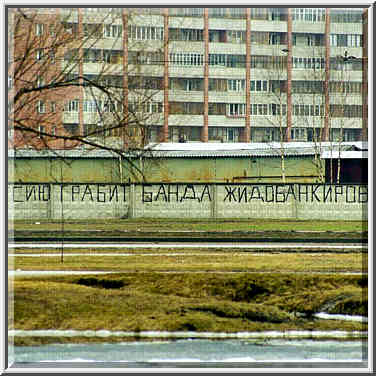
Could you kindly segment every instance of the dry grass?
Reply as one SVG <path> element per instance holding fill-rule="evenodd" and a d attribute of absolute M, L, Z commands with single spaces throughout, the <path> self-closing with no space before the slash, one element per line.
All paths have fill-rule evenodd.
<path fill-rule="evenodd" d="M 203 219 L 144 219 L 86 220 L 64 221 L 64 231 L 84 231 L 91 230 L 114 231 L 138 231 L 142 232 L 159 231 L 217 231 L 221 232 L 236 231 L 337 231 L 345 232 L 368 231 L 368 221 L 339 221 L 283 220 L 261 219 L 230 219 L 213 220 Z M 9 229 L 13 229 L 19 231 L 61 231 L 62 228 L 61 221 L 52 222 L 49 220 L 17 220 L 9 224 Z"/>
<path fill-rule="evenodd" d="M 141 271 L 204 271 L 273 272 L 367 272 L 367 254 L 363 253 L 277 253 L 256 254 L 245 252 L 217 252 L 191 255 L 182 253 L 178 255 L 168 255 L 168 252 L 162 251 L 160 255 L 139 255 L 135 254 L 130 256 L 100 256 L 90 255 L 72 256 L 65 252 L 63 264 L 59 253 L 52 257 L 39 257 L 9 256 L 14 269 L 29 270 L 81 270 L 126 271 L 130 272 Z"/>
<path fill-rule="evenodd" d="M 365 330 L 367 325 L 355 322 L 313 320 L 310 314 L 319 311 L 326 305 L 329 312 L 367 315 L 367 289 L 363 287 L 367 281 L 361 276 L 258 274 L 211 274 L 199 273 L 194 275 L 147 273 L 84 277 L 70 276 L 14 280 L 14 329 L 57 329 L 98 330 L 102 329 L 131 331 L 150 330 L 165 330 L 172 331 L 183 330 L 228 332 L 247 331 L 308 329 L 323 330 Z M 297 317 L 295 312 L 305 312 L 307 317 Z M 352 309 L 344 310 L 345 304 Z"/>

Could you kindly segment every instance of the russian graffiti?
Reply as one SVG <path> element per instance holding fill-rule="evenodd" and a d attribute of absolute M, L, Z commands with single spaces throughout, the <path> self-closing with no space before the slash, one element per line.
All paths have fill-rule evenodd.
<path fill-rule="evenodd" d="M 259 201 L 266 203 L 284 203 L 293 200 L 298 202 L 325 203 L 340 202 L 342 197 L 342 202 L 351 203 L 368 203 L 368 187 L 363 185 L 362 186 L 354 185 L 335 185 L 313 184 L 299 184 L 295 185 L 291 184 L 283 185 L 273 184 L 275 185 L 266 185 L 228 186 L 224 187 L 225 191 L 224 202 L 230 202 L 245 203 Z"/>
<path fill-rule="evenodd" d="M 229 184 L 218 186 L 223 187 L 222 191 L 223 195 L 218 199 L 226 203 L 250 203 L 254 202 L 271 203 L 285 203 L 293 201 L 310 203 L 335 203 L 339 202 L 352 203 L 368 203 L 368 187 L 364 185 L 336 185 L 314 184 L 268 184 L 256 185 L 250 184 L 244 185 Z M 200 203 L 206 201 L 211 202 L 213 198 L 209 185 L 205 184 L 142 184 L 142 190 L 141 199 L 143 203 L 162 202 L 168 203 L 173 202 L 181 203 L 190 200 L 195 200 Z"/>
<path fill-rule="evenodd" d="M 281 204 L 291 202 L 322 203 L 336 203 L 361 204 L 368 203 L 368 185 L 293 184 L 198 184 L 161 184 L 145 184 L 137 185 L 137 199 L 144 203 L 180 203 L 195 202 L 199 203 L 217 201 L 221 201 L 225 203 L 261 203 L 270 204 L 274 203 Z M 126 184 L 23 184 L 10 184 L 9 196 L 15 203 L 30 202 L 47 202 L 52 200 L 69 201 L 77 203 L 84 202 L 101 203 L 128 202 L 130 192 Z M 217 193 L 214 199 L 214 187 Z"/>
<path fill-rule="evenodd" d="M 40 184 L 36 185 L 13 185 L 13 190 L 12 194 L 13 202 L 18 202 L 39 201 L 49 201 L 51 193 L 50 190 L 50 186 L 47 184 Z"/>
<path fill-rule="evenodd" d="M 116 185 L 95 184 L 97 185 L 72 185 L 70 190 L 71 196 L 71 201 L 92 201 L 105 203 L 115 201 L 115 202 L 122 201 L 126 201 L 126 191 L 124 186 L 121 187 Z M 63 186 L 61 186 L 61 200 L 63 196 Z"/>
<path fill-rule="evenodd" d="M 207 184 L 202 187 L 197 185 L 191 184 L 179 185 L 181 184 L 167 184 L 169 185 L 160 184 L 158 189 L 153 192 L 151 184 L 142 184 L 142 203 L 148 203 L 157 201 L 172 202 L 183 202 L 187 200 L 197 200 L 197 202 L 201 202 L 205 200 L 212 201 L 212 199 L 209 188 Z"/>
<path fill-rule="evenodd" d="M 55 196 L 53 200 L 79 202 L 88 202 L 107 203 L 123 201 L 124 202 L 128 201 L 127 198 L 127 193 L 124 185 L 89 184 L 75 184 L 71 185 L 65 184 L 59 184 L 59 194 Z M 12 194 L 13 202 L 46 201 L 50 201 L 52 185 L 46 184 L 28 184 L 26 185 L 18 184 L 13 185 Z"/>

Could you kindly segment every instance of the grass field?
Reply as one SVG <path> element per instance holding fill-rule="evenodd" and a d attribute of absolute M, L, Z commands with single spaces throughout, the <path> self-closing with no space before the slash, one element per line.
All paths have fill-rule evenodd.
<path fill-rule="evenodd" d="M 367 315 L 367 276 L 359 274 L 338 274 L 343 271 L 354 272 L 366 271 L 367 254 L 357 253 L 271 253 L 255 254 L 247 252 L 219 252 L 191 255 L 192 250 L 185 250 L 174 257 L 164 250 L 162 255 L 102 256 L 69 256 L 69 251 L 65 254 L 63 264 L 58 253 L 55 257 L 19 257 L 9 256 L 10 263 L 15 269 L 30 270 L 110 270 L 119 272 L 113 274 L 80 276 L 18 277 L 10 285 L 13 292 L 10 296 L 14 305 L 14 319 L 9 322 L 9 329 L 58 329 L 97 330 L 101 329 L 131 331 L 156 330 L 179 331 L 183 330 L 229 332 L 275 330 L 367 330 L 367 323 L 317 319 L 311 316 L 315 312 Z M 63 339 L 16 337 L 15 343 L 21 345 L 68 341 Z M 71 342 L 88 342 L 85 338 L 74 337 Z M 119 341 L 115 338 L 97 339 L 99 341 Z"/>
<path fill-rule="evenodd" d="M 337 313 L 366 316 L 368 312 L 367 252 L 356 249 L 343 252 L 322 252 L 306 249 L 301 252 L 283 252 L 277 249 L 268 252 L 233 249 L 171 249 L 146 248 L 142 249 L 93 248 L 64 249 L 62 263 L 60 249 L 10 249 L 8 259 L 9 270 L 66 270 L 93 271 L 94 275 L 81 275 L 17 277 L 9 284 L 11 290 L 9 296 L 13 314 L 9 316 L 9 329 L 54 329 L 142 331 L 146 330 L 230 332 L 276 330 L 332 330 L 367 331 L 367 323 L 336 320 L 324 320 L 313 317 L 314 312 Z M 50 223 L 46 221 L 16 221 L 9 226 L 11 231 L 35 234 L 39 231 L 50 233 L 64 229 L 64 233 L 92 231 L 99 234 L 105 231 L 116 233 L 121 231 L 145 234 L 154 231 L 179 231 L 188 233 L 213 231 L 221 234 L 244 231 L 249 233 L 268 232 L 277 238 L 303 232 L 327 236 L 328 232 L 367 237 L 367 221 L 326 221 L 224 220 L 215 222 L 202 220 L 157 220 L 140 219 L 112 221 L 73 221 Z M 15 345 L 65 342 L 120 341 L 127 338 L 54 338 L 14 337 Z M 37 257 L 14 256 L 10 253 L 20 254 L 55 253 L 52 257 L 47 256 Z M 117 255 L 102 256 L 98 253 L 121 253 L 130 254 L 126 256 Z M 95 271 L 111 271 L 111 274 L 96 275 Z M 76 257 L 71 253 L 84 253 Z"/>
<path fill-rule="evenodd" d="M 55 250 L 57 256 L 33 257 L 15 256 L 9 255 L 9 264 L 11 268 L 25 270 L 74 270 L 134 272 L 175 271 L 185 272 L 189 271 L 234 272 L 353 272 L 367 272 L 368 257 L 366 253 L 281 253 L 277 252 L 265 253 L 258 253 L 235 251 L 227 251 L 221 252 L 190 249 L 181 250 L 178 254 L 173 250 L 153 250 L 153 253 L 140 255 L 141 250 L 132 254 L 133 250 L 122 250 L 130 256 L 103 256 L 94 255 L 96 252 L 105 253 L 101 250 L 91 250 L 91 255 L 71 256 L 70 252 L 80 253 L 82 249 L 76 250 L 65 250 L 63 254 L 63 263 L 61 259 L 61 254 Z M 34 250 L 34 253 L 39 253 L 39 250 Z M 49 249 L 43 252 L 51 252 Z"/>
<path fill-rule="evenodd" d="M 143 232 L 166 231 L 218 231 L 222 232 L 241 231 L 304 231 L 325 232 L 329 231 L 352 232 L 364 232 L 368 231 L 368 221 L 317 221 L 307 220 L 303 221 L 285 220 L 257 219 L 219 219 L 215 221 L 202 219 L 193 220 L 181 219 L 176 219 L 132 219 L 100 220 L 88 220 L 72 221 L 66 220 L 63 225 L 64 231 L 85 231 L 90 230 L 113 231 L 139 231 Z M 62 231 L 62 226 L 61 221 L 52 222 L 48 220 L 17 220 L 9 224 L 9 229 L 19 231 Z"/>
<path fill-rule="evenodd" d="M 341 313 L 367 315 L 367 278 L 362 276 L 342 275 L 257 274 L 212 274 L 204 273 L 188 274 L 170 273 L 166 274 L 154 273 L 121 273 L 108 275 L 39 277 L 16 279 L 14 283 L 14 322 L 10 321 L 9 328 L 26 329 L 58 329 L 97 330 L 101 329 L 131 331 L 156 330 L 179 331 L 183 330 L 229 332 L 275 330 L 366 330 L 368 324 L 334 320 L 320 320 L 312 317 L 312 313 L 325 309 L 328 313 Z M 29 344 L 42 343 L 49 339 L 16 337 L 16 344 Z M 81 341 L 78 337 L 71 341 Z"/>

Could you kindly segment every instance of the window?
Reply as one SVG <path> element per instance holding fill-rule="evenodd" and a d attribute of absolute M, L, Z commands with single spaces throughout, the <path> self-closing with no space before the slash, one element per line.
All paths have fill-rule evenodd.
<path fill-rule="evenodd" d="M 325 9 L 321 8 L 293 8 L 292 11 L 292 17 L 293 21 L 314 22 L 321 22 L 325 21 Z"/>
<path fill-rule="evenodd" d="M 13 127 L 9 127 L 8 130 L 8 138 L 9 140 L 13 140 L 14 136 L 14 129 Z"/>
<path fill-rule="evenodd" d="M 132 113 L 138 112 L 149 113 L 162 113 L 163 111 L 163 106 L 162 102 L 148 102 L 140 103 L 132 102 L 134 103 L 129 103 L 129 111 Z"/>
<path fill-rule="evenodd" d="M 56 34 L 55 25 L 49 25 L 49 32 L 50 36 L 55 36 Z"/>
<path fill-rule="evenodd" d="M 209 54 L 209 65 L 215 65 L 226 66 L 227 56 L 228 55 L 222 54 Z"/>
<path fill-rule="evenodd" d="M 203 41 L 203 30 L 201 29 L 197 29 L 175 28 L 170 28 L 169 31 L 169 38 L 170 40 L 179 41 Z M 151 39 L 154 39 L 153 35 Z"/>
<path fill-rule="evenodd" d="M 211 115 L 226 115 L 226 104 L 224 103 L 209 103 L 208 114 Z"/>
<path fill-rule="evenodd" d="M 361 34 L 330 34 L 330 45 L 332 46 L 345 47 L 362 47 L 363 43 L 363 39 Z"/>
<path fill-rule="evenodd" d="M 291 139 L 294 140 L 305 140 L 305 129 L 301 128 L 291 128 Z"/>
<path fill-rule="evenodd" d="M 229 8 L 229 17 L 234 18 L 245 18 L 246 16 L 246 12 L 244 8 Z"/>
<path fill-rule="evenodd" d="M 36 60 L 39 61 L 43 60 L 44 58 L 44 50 L 42 49 L 37 49 L 36 52 Z"/>
<path fill-rule="evenodd" d="M 221 92 L 229 90 L 228 89 L 228 80 L 222 79 L 217 79 L 209 78 L 209 91 L 217 91 Z"/>
<path fill-rule="evenodd" d="M 43 133 L 45 132 L 45 127 L 41 125 L 38 126 L 38 130 L 39 134 L 38 137 L 40 138 L 44 137 L 40 134 Z"/>
<path fill-rule="evenodd" d="M 246 105 L 244 104 L 240 104 L 234 103 L 236 104 L 230 103 L 232 104 L 227 104 L 227 115 L 230 116 L 243 116 L 245 115 Z"/>
<path fill-rule="evenodd" d="M 183 80 L 184 86 L 184 90 L 189 91 L 198 91 L 202 90 L 202 84 L 201 86 L 202 80 L 200 79 L 185 79 Z"/>
<path fill-rule="evenodd" d="M 51 49 L 48 53 L 49 57 L 49 62 L 53 64 L 55 63 L 55 52 L 52 50 Z"/>
<path fill-rule="evenodd" d="M 117 38 L 122 37 L 122 25 L 104 25 L 104 30 L 103 30 L 105 39 L 106 38 Z"/>
<path fill-rule="evenodd" d="M 293 69 L 324 69 L 325 67 L 325 59 L 323 58 L 315 58 L 297 57 L 293 57 Z"/>
<path fill-rule="evenodd" d="M 361 134 L 359 129 L 344 129 L 343 141 L 358 141 L 360 138 Z"/>
<path fill-rule="evenodd" d="M 203 114 L 204 110 L 203 107 L 203 103 L 197 102 L 170 102 L 169 104 L 170 114 L 192 115 L 199 115 Z"/>
<path fill-rule="evenodd" d="M 203 65 L 203 54 L 191 53 L 172 53 L 170 54 L 169 55 L 169 62 L 174 65 L 180 65 L 185 66 L 192 65 L 196 66 Z"/>
<path fill-rule="evenodd" d="M 217 65 L 226 67 L 239 68 L 244 68 L 245 66 L 245 55 L 239 55 L 217 54 L 209 54 L 209 65 Z"/>
<path fill-rule="evenodd" d="M 268 20 L 268 15 L 269 13 L 267 8 L 251 8 L 251 19 L 264 20 Z"/>
<path fill-rule="evenodd" d="M 331 12 L 330 17 L 330 21 L 334 23 L 362 23 L 362 11 L 360 10 L 336 9 L 332 9 Z"/>
<path fill-rule="evenodd" d="M 270 33 L 269 38 L 269 44 L 272 45 L 277 45 L 281 44 L 281 34 L 279 33 Z"/>
<path fill-rule="evenodd" d="M 64 123 L 63 125 L 66 130 L 70 133 L 73 134 L 77 134 L 77 133 L 79 129 L 79 125 L 75 123 Z"/>
<path fill-rule="evenodd" d="M 264 92 L 268 91 L 268 81 L 264 80 L 265 81 L 259 80 L 252 80 L 250 83 L 250 91 L 252 92 L 256 92 L 264 91 Z"/>
<path fill-rule="evenodd" d="M 149 113 L 162 113 L 162 107 L 163 107 L 161 102 L 146 102 L 148 103 L 144 103 L 144 112 Z"/>
<path fill-rule="evenodd" d="M 258 69 L 286 69 L 286 57 L 284 56 L 272 56 L 258 55 L 254 55 L 252 56 L 251 57 L 251 68 Z"/>
<path fill-rule="evenodd" d="M 40 113 L 45 113 L 45 103 L 43 101 L 39 100 L 37 102 L 37 112 Z"/>
<path fill-rule="evenodd" d="M 271 103 L 273 104 L 269 104 L 269 114 L 272 115 L 281 115 L 280 109 L 280 105 L 278 104 Z"/>
<path fill-rule="evenodd" d="M 37 87 L 41 87 L 44 86 L 44 78 L 42 77 L 38 77 L 36 81 L 36 85 Z"/>
<path fill-rule="evenodd" d="M 85 37 L 94 38 L 101 38 L 103 34 L 103 29 L 102 24 L 98 24 L 92 23 L 94 24 L 83 24 L 83 29 L 84 35 Z"/>
<path fill-rule="evenodd" d="M 53 113 L 57 112 L 56 111 L 56 102 L 52 101 L 50 103 L 50 111 Z"/>
<path fill-rule="evenodd" d="M 268 115 L 268 105 L 266 104 L 251 104 L 250 110 L 250 114 L 254 116 L 255 115 Z"/>
<path fill-rule="evenodd" d="M 36 25 L 35 23 L 35 33 L 38 37 L 39 36 L 43 35 L 44 31 L 44 24 L 37 23 Z"/>
<path fill-rule="evenodd" d="M 230 31 L 227 31 L 227 42 L 234 43 L 245 43 L 246 39 L 246 35 L 245 31 L 232 30 L 228 30 Z"/>
<path fill-rule="evenodd" d="M 72 34 L 74 35 L 78 34 L 78 23 L 72 23 L 62 22 L 62 25 L 66 33 Z M 87 7 L 86 9 L 88 9 Z"/>
<path fill-rule="evenodd" d="M 244 91 L 245 89 L 245 80 L 241 79 L 237 79 L 233 80 L 228 80 L 228 91 L 235 91 L 239 92 L 240 91 Z"/>
<path fill-rule="evenodd" d="M 234 130 L 230 129 L 228 129 L 228 141 L 233 141 L 234 139 Z"/>
<path fill-rule="evenodd" d="M 169 12 L 171 16 L 179 16 L 198 17 L 202 17 L 203 15 L 203 8 L 171 8 Z"/>
<path fill-rule="evenodd" d="M 112 38 L 122 37 L 122 25 L 112 25 Z"/>
<path fill-rule="evenodd" d="M 324 114 L 324 105 L 314 105 L 316 106 L 310 105 L 293 105 L 293 115 L 296 116 L 323 116 Z M 284 115 L 284 108 L 283 110 L 282 109 Z"/>
<path fill-rule="evenodd" d="M 222 18 L 226 16 L 226 8 L 209 8 L 209 17 L 218 18 Z"/>
<path fill-rule="evenodd" d="M 276 8 L 270 8 L 269 11 L 269 20 L 274 21 L 278 21 L 283 20 L 284 13 L 284 9 Z"/>
<path fill-rule="evenodd" d="M 71 100 L 66 103 L 65 106 L 64 111 L 71 112 L 78 112 L 79 108 L 79 100 L 77 99 L 73 100 Z"/>
<path fill-rule="evenodd" d="M 269 44 L 269 33 L 265 32 L 253 31 L 251 33 L 251 44 L 258 44 L 265 45 Z"/>
<path fill-rule="evenodd" d="M 111 32 L 111 25 L 104 25 L 104 37 L 109 38 L 111 38 L 112 33 Z"/>
<path fill-rule="evenodd" d="M 110 63 L 111 61 L 111 51 L 109 50 L 103 50 L 103 62 Z M 94 54 L 92 54 L 91 61 L 90 58 L 88 60 L 93 62 L 98 61 Z"/>
<path fill-rule="evenodd" d="M 209 130 L 209 139 L 212 140 L 218 140 L 225 141 L 226 139 L 227 128 L 217 127 L 209 127 L 208 132 Z"/>
<path fill-rule="evenodd" d="M 92 112 L 90 113 L 97 112 L 98 110 L 98 108 L 101 103 L 101 101 L 98 101 L 98 103 L 94 100 L 84 100 L 83 105 L 83 111 L 86 112 Z"/>
<path fill-rule="evenodd" d="M 139 40 L 163 40 L 164 36 L 163 31 L 163 27 L 141 26 L 130 25 L 128 31 L 129 29 L 129 37 L 130 39 Z"/>

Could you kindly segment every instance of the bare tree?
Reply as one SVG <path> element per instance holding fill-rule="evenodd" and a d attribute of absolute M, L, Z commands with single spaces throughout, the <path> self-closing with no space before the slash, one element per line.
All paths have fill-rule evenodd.
<path fill-rule="evenodd" d="M 307 132 L 307 140 L 313 143 L 314 153 L 314 158 L 313 162 L 316 173 L 321 183 L 325 182 L 325 168 L 323 159 L 321 159 L 322 145 L 324 139 L 325 117 L 325 100 L 324 83 L 325 79 L 324 58 L 324 51 L 323 47 L 318 46 L 312 48 L 311 57 L 306 60 L 307 68 L 309 69 L 309 73 L 303 81 L 298 81 L 294 91 L 294 100 L 293 111 L 294 115 L 299 117 L 299 121 Z"/>
<path fill-rule="evenodd" d="M 143 153 L 148 131 L 154 124 L 159 124 L 162 113 L 162 102 L 156 99 L 162 87 L 159 77 L 153 78 L 153 69 L 163 63 L 163 28 L 149 27 L 154 40 L 141 40 L 128 34 L 136 30 L 134 19 L 141 16 L 137 9 L 109 8 L 95 12 L 95 8 L 78 9 L 58 8 L 28 9 L 8 8 L 8 43 L 9 47 L 8 62 L 8 122 L 9 146 L 14 149 L 26 147 L 54 150 L 80 147 L 107 150 L 116 154 L 135 170 L 141 171 L 129 156 L 129 152 Z M 84 65 L 91 66 L 89 75 Z M 81 21 L 85 12 L 85 22 Z"/>
<path fill-rule="evenodd" d="M 280 156 L 281 174 L 283 184 L 286 182 L 285 155 L 286 155 L 285 146 L 286 139 L 287 113 L 286 75 L 287 73 L 287 61 L 286 56 L 281 56 L 276 53 L 272 58 L 271 65 L 267 71 L 267 76 L 269 83 L 269 89 L 268 93 L 269 107 L 268 111 L 269 115 L 266 119 L 273 132 L 271 141 L 276 141 L 278 146 L 276 147 L 272 144 L 270 144 L 273 150 L 277 152 Z"/>

